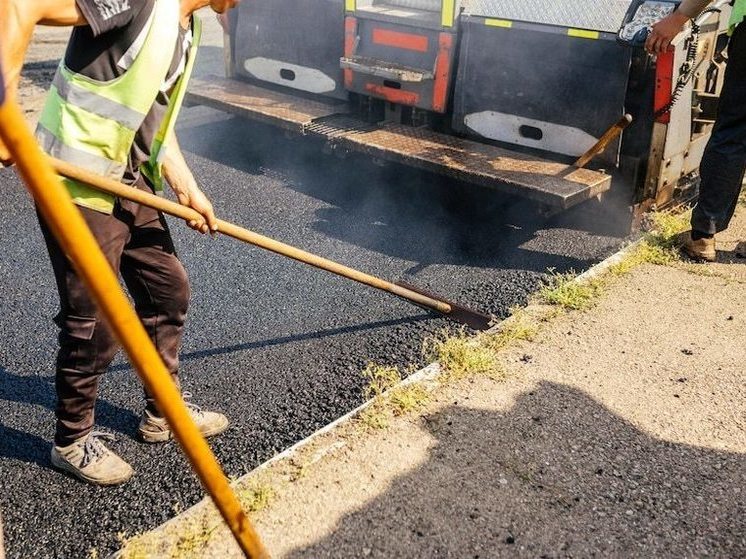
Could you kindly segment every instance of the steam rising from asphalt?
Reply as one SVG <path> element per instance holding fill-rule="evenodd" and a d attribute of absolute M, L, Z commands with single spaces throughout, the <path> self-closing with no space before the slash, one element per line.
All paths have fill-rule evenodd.
<path fill-rule="evenodd" d="M 375 274 L 376 270 L 366 269 L 366 252 L 371 251 L 401 262 L 397 277 L 436 291 L 443 290 L 429 270 L 431 266 L 451 268 L 461 291 L 443 294 L 467 304 L 473 290 L 468 277 L 477 271 L 491 271 L 495 278 L 511 274 L 524 294 L 533 290 L 549 267 L 559 272 L 571 270 L 580 271 L 598 260 L 599 246 L 612 250 L 626 233 L 620 218 L 629 214 L 626 206 L 589 202 L 561 215 L 546 218 L 534 203 L 505 196 L 491 190 L 462 183 L 440 176 L 395 164 L 380 166 L 362 155 L 350 154 L 344 159 L 325 153 L 321 142 L 305 138 L 288 139 L 273 128 L 238 119 L 233 121 L 181 129 L 179 133 L 184 148 L 234 169 L 236 181 L 249 181 L 244 175 L 261 175 L 323 203 L 307 216 L 305 223 L 277 224 L 275 231 L 257 231 L 270 236 L 281 235 L 283 228 L 314 231 L 301 247 L 312 252 L 329 251 L 329 245 L 320 246 L 313 242 L 315 234 L 334 241 L 331 253 L 320 254 Z M 490 307 L 491 302 L 481 296 L 471 302 L 487 305 L 486 311 L 504 313 L 505 309 Z M 586 259 L 579 250 L 588 246 Z M 474 279 L 472 283 L 483 284 L 484 279 Z"/>

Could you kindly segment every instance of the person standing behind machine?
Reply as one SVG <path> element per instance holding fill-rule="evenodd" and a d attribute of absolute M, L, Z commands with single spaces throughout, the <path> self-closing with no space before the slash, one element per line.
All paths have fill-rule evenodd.
<path fill-rule="evenodd" d="M 741 24 L 746 16 L 746 0 L 735 0 L 730 21 L 730 41 L 728 47 L 728 61 L 715 124 L 700 165 L 701 182 L 698 201 L 692 213 L 691 230 L 681 235 L 681 247 L 683 252 L 692 259 L 711 262 L 716 260 L 716 250 L 715 235 L 727 229 L 736 208 L 746 168 L 746 26 Z M 645 45 L 650 54 L 658 54 L 667 50 L 672 40 L 683 30 L 686 23 L 696 18 L 711 4 L 711 0 L 684 0 L 675 11 L 653 26 Z M 746 257 L 746 243 L 740 242 L 735 251 L 739 256 Z"/>

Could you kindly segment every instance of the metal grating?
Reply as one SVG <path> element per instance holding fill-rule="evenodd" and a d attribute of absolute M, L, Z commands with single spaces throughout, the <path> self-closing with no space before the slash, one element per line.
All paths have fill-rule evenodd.
<path fill-rule="evenodd" d="M 362 133 L 374 130 L 378 127 L 376 124 L 367 123 L 355 117 L 344 115 L 333 115 L 333 116 L 317 119 L 306 127 L 305 132 L 310 135 L 319 136 L 328 140 L 333 140 L 337 138 L 356 133 Z"/>
<path fill-rule="evenodd" d="M 628 0 L 464 0 L 465 13 L 471 15 L 525 22 L 616 33 L 620 28 L 627 10 L 632 2 Z"/>
<path fill-rule="evenodd" d="M 332 105 L 305 99 L 234 80 L 210 76 L 203 80 L 196 80 L 191 84 L 189 96 L 190 103 L 206 105 L 248 118 L 323 139 L 338 147 L 452 177 L 465 182 L 484 186 L 560 208 L 568 208 L 610 189 L 611 176 L 595 171 L 576 168 L 549 160 L 435 132 L 427 129 L 394 124 L 370 124 L 345 113 L 346 104 Z"/>
<path fill-rule="evenodd" d="M 532 199 L 547 205 L 565 209 L 608 190 L 611 184 L 611 176 L 593 170 L 581 169 L 538 157 L 435 132 L 427 129 L 394 124 L 387 124 L 365 132 L 354 132 L 338 136 L 335 142 L 346 149 L 409 165 L 467 182 L 492 188 L 510 194 Z"/>

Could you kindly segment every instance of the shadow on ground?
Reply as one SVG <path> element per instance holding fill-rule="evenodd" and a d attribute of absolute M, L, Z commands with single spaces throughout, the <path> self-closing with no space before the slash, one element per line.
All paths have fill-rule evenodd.
<path fill-rule="evenodd" d="M 12 402 L 32 406 L 40 406 L 54 412 L 56 400 L 53 377 L 45 377 L 33 374 L 25 375 L 16 375 L 0 365 L 0 401 Z M 28 462 L 33 462 L 46 467 L 48 463 L 46 456 L 51 443 L 33 435 L 16 430 L 0 422 L 0 457 L 16 458 Z M 110 431 L 130 435 L 140 420 L 132 411 L 113 404 L 100 397 L 96 401 L 96 425 Z M 53 415 L 49 421 L 54 421 Z"/>
<path fill-rule="evenodd" d="M 743 557 L 746 553 L 746 507 L 741 493 L 746 485 L 746 466 L 743 455 L 671 443 L 648 436 L 580 391 L 546 381 L 531 392 L 522 394 L 511 409 L 503 414 L 454 405 L 426 419 L 427 428 L 435 440 L 429 459 L 421 468 L 393 482 L 387 491 L 361 509 L 344 516 L 330 535 L 312 546 L 289 553 L 289 557 L 505 557 L 519 555 L 533 557 L 644 556 L 700 556 Z"/>

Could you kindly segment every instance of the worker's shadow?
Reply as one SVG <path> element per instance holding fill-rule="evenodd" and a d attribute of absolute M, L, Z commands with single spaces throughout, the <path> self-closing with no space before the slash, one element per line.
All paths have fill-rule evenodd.
<path fill-rule="evenodd" d="M 285 557 L 479 557 L 702 556 L 743 557 L 746 552 L 746 508 L 742 493 L 746 483 L 746 458 L 741 454 L 669 442 L 649 436 L 584 393 L 563 385 L 543 382 L 533 391 L 520 395 L 514 405 L 503 413 L 454 405 L 425 419 L 422 429 L 434 440 L 426 456 L 412 455 L 412 463 L 425 459 L 421 466 L 388 483 L 384 472 L 371 472 L 366 464 L 355 475 L 372 479 L 370 489 L 379 484 L 380 494 L 339 519 L 329 534 L 309 546 L 293 550 Z M 335 483 L 344 485 L 344 474 L 335 473 Z"/>
<path fill-rule="evenodd" d="M 735 249 L 729 251 L 717 250 L 717 262 L 727 264 L 746 264 L 746 257 L 742 256 L 739 256 Z"/>
<path fill-rule="evenodd" d="M 56 398 L 53 379 L 36 375 L 15 375 L 0 365 L 0 400 L 25 406 L 40 406 L 52 412 L 54 411 Z M 51 442 L 31 434 L 12 428 L 0 421 L 0 458 L 12 458 L 39 464 L 45 467 L 49 466 L 48 454 Z M 96 406 L 96 426 L 109 431 L 122 433 L 131 436 L 135 431 L 139 419 L 131 410 L 114 405 L 99 396 Z M 54 416 L 49 414 L 49 432 L 53 432 Z"/>

